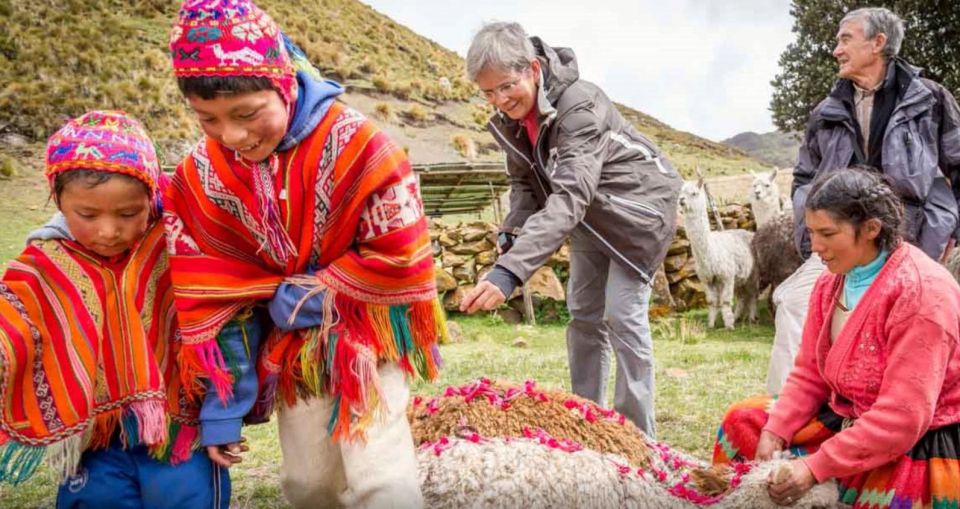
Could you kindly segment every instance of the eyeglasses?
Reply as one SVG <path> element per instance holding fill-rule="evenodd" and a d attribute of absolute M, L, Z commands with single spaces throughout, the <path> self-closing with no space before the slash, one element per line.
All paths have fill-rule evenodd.
<path fill-rule="evenodd" d="M 516 88 L 522 79 L 531 71 L 531 67 L 527 67 L 520 72 L 520 76 L 513 80 L 501 84 L 489 90 L 482 90 L 479 94 L 488 101 L 492 101 L 499 96 L 507 96 L 516 90 Z"/>
<path fill-rule="evenodd" d="M 507 96 L 517 89 L 516 88 L 522 78 L 518 78 L 499 85 L 492 89 L 481 91 L 481 96 L 488 101 L 492 101 L 499 96 Z"/>

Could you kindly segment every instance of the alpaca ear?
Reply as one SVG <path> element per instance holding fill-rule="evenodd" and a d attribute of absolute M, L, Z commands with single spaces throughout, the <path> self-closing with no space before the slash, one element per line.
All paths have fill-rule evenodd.
<path fill-rule="evenodd" d="M 697 186 L 699 189 L 703 189 L 705 186 L 705 181 L 703 177 L 701 176 L 697 181 Z"/>
<path fill-rule="evenodd" d="M 752 176 L 750 177 L 757 178 L 757 174 L 750 169 L 748 169 L 748 173 Z"/>
<path fill-rule="evenodd" d="M 772 184 L 776 179 L 779 168 L 775 166 L 772 171 L 769 179 Z"/>

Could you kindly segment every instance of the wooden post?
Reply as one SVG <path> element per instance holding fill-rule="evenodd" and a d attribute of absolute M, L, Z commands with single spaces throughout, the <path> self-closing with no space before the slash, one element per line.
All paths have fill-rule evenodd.
<path fill-rule="evenodd" d="M 524 316 L 524 320 L 527 325 L 536 325 L 532 294 L 528 284 L 526 282 L 522 288 Z"/>

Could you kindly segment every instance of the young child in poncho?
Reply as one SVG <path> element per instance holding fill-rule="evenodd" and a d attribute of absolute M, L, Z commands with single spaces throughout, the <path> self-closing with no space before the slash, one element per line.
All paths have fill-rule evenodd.
<path fill-rule="evenodd" d="M 49 139 L 45 167 L 53 199 L 62 214 L 32 235 L 26 248 L 10 265 L 0 280 L 0 453 L 0 479 L 17 484 L 29 478 L 43 461 L 64 481 L 57 494 L 57 508 L 103 507 L 130 508 L 228 507 L 229 477 L 203 453 L 195 453 L 199 408 L 186 398 L 175 360 L 181 346 L 158 198 L 165 183 L 150 139 L 137 121 L 118 111 L 92 111 L 67 123 Z"/>
<path fill-rule="evenodd" d="M 422 505 L 414 449 L 405 413 L 409 395 L 408 377 L 436 378 L 438 366 L 437 338 L 445 331 L 436 293 L 431 251 L 418 185 L 404 151 L 359 113 L 336 101 L 343 88 L 321 78 L 303 54 L 257 6 L 247 0 L 189 1 L 182 4 L 171 37 L 170 48 L 178 84 L 206 136 L 179 166 L 165 200 L 165 218 L 177 307 L 184 332 L 181 368 L 188 379 L 204 379 L 223 403 L 202 417 L 202 442 L 215 460 L 226 467 L 238 461 L 242 419 L 253 423 L 267 418 L 278 400 L 283 491 L 293 506 L 416 507 Z"/>

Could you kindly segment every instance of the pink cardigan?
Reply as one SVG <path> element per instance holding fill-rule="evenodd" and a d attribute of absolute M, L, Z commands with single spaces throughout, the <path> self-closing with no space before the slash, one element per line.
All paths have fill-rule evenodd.
<path fill-rule="evenodd" d="M 838 291 L 842 288 L 842 276 L 826 273 L 818 279 L 812 295 L 800 349 L 794 366 L 764 428 L 789 442 L 796 432 L 813 418 L 825 401 L 839 415 L 856 419 L 853 425 L 825 441 L 818 451 L 803 459 L 818 481 L 845 477 L 877 468 L 903 455 L 930 429 L 960 422 L 960 350 L 957 345 L 960 334 L 960 288 L 948 271 L 913 246 L 903 243 L 891 255 L 852 313 L 832 345 L 830 336 L 833 308 Z"/>

